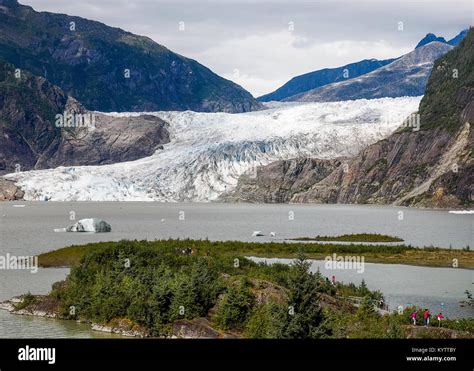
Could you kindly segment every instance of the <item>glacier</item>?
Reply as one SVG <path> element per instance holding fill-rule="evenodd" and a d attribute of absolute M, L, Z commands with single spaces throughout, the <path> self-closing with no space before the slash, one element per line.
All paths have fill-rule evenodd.
<path fill-rule="evenodd" d="M 4 176 L 16 183 L 25 193 L 24 200 L 79 201 L 198 201 L 202 202 L 216 200 L 222 193 L 234 189 L 241 174 L 254 174 L 258 166 L 266 165 L 277 160 L 305 157 L 328 159 L 343 156 L 354 156 L 364 147 L 388 136 L 401 125 L 408 115 L 417 111 L 421 97 L 401 97 L 321 103 L 273 103 L 265 110 L 237 114 L 221 113 L 179 112 L 175 111 L 136 113 L 107 113 L 108 115 L 128 117 L 145 114 L 157 116 L 169 123 L 170 142 L 148 157 L 133 161 L 99 166 L 72 166 L 13 173 Z"/>

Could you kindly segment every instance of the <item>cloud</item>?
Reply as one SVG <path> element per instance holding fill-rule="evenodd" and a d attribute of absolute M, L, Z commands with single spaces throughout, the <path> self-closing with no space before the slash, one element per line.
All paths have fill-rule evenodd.
<path fill-rule="evenodd" d="M 385 59 L 401 55 L 409 51 L 411 47 L 404 48 L 394 47 L 383 41 L 369 41 L 343 40 L 332 42 L 317 42 L 301 47 L 301 37 L 289 31 L 282 31 L 277 33 L 253 35 L 244 38 L 232 39 L 196 54 L 197 60 L 206 65 L 219 65 L 217 72 L 243 86 L 257 96 L 264 94 L 277 88 L 294 76 L 322 68 L 339 66 L 359 60 L 371 58 Z"/>
<path fill-rule="evenodd" d="M 363 59 L 396 57 L 412 49 L 426 33 L 431 32 L 450 38 L 473 23 L 473 4 L 471 0 L 444 1 L 412 0 L 360 0 L 356 1 L 338 0 L 301 1 L 281 0 L 268 1 L 262 0 L 189 1 L 133 0 L 88 0 L 61 2 L 53 0 L 20 0 L 23 4 L 32 6 L 37 10 L 60 12 L 96 20 L 148 37 L 176 52 L 199 61 L 217 73 L 238 83 L 256 96 L 272 91 L 296 75 L 326 67 L 334 67 Z M 178 30 L 179 22 L 184 22 L 185 31 Z M 403 31 L 397 30 L 398 22 L 403 22 Z M 235 68 L 239 70 L 238 78 L 234 72 Z"/>

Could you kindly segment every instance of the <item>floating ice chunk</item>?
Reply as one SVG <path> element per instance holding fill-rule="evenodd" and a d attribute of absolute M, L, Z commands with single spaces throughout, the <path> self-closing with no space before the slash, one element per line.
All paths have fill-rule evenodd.
<path fill-rule="evenodd" d="M 96 233 L 105 232 L 110 232 L 111 228 L 110 224 L 101 219 L 95 218 L 89 218 L 87 219 L 82 219 L 70 226 L 66 228 L 66 232 L 98 232 Z"/>

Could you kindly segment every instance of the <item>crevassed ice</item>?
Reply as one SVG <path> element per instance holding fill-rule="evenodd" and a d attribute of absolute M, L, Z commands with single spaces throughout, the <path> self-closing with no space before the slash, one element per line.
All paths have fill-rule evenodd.
<path fill-rule="evenodd" d="M 24 172 L 6 175 L 11 179 L 15 180 L 25 193 L 26 200 L 80 201 L 213 201 L 222 193 L 235 187 L 239 176 L 245 173 L 252 174 L 258 165 L 266 165 L 276 160 L 300 157 L 331 158 L 342 156 L 354 156 L 364 147 L 388 136 L 402 123 L 407 116 L 417 110 L 421 97 L 403 97 L 323 103 L 273 105 L 271 109 L 240 114 L 183 112 L 146 112 L 169 122 L 171 141 L 151 156 L 134 161 L 100 166 L 60 167 L 53 169 Z M 142 113 L 110 113 L 116 116 L 137 116 Z"/>

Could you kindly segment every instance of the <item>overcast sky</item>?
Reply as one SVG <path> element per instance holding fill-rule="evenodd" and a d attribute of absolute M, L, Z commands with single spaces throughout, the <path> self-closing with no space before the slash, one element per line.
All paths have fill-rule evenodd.
<path fill-rule="evenodd" d="M 474 24 L 474 0 L 363 0 L 292 1 L 240 0 L 209 1 L 115 0 L 19 0 L 23 4 L 32 6 L 35 10 L 65 13 L 100 21 L 140 35 L 144 35 L 180 54 L 195 59 L 223 77 L 233 80 L 257 96 L 273 91 L 294 76 L 326 67 L 336 67 L 363 59 L 396 57 L 410 51 L 426 33 L 431 32 L 449 39 L 468 26 Z M 399 22 L 403 22 L 403 30 L 399 30 Z"/>

